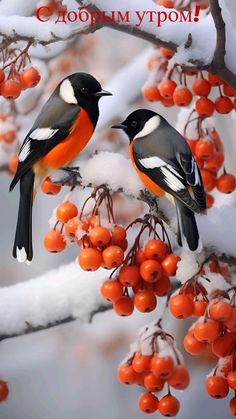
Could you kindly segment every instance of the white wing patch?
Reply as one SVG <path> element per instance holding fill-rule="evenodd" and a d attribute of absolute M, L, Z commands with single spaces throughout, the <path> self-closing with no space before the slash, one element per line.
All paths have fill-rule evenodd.
<path fill-rule="evenodd" d="M 195 161 L 194 162 L 193 166 L 194 168 L 194 177 L 195 181 L 194 186 L 201 185 L 200 177 L 199 174 L 199 170 L 197 165 Z"/>
<path fill-rule="evenodd" d="M 143 128 L 134 138 L 134 140 L 138 138 L 141 138 L 146 136 L 150 134 L 154 131 L 159 127 L 161 122 L 161 118 L 157 115 L 155 115 L 146 122 Z"/>
<path fill-rule="evenodd" d="M 145 167 L 147 169 L 153 169 L 161 167 L 167 164 L 163 161 L 163 160 L 156 156 L 151 156 L 153 157 L 149 157 L 141 159 L 139 161 L 143 167 Z"/>
<path fill-rule="evenodd" d="M 177 192 L 181 190 L 185 189 L 185 185 L 172 173 L 171 173 L 167 167 L 163 167 L 159 170 L 161 170 L 164 176 L 164 179 L 166 183 L 173 191 Z"/>
<path fill-rule="evenodd" d="M 30 140 L 27 140 L 23 146 L 20 152 L 18 157 L 19 161 L 19 162 L 23 162 L 27 157 L 30 153 Z"/>
<path fill-rule="evenodd" d="M 176 169 L 172 166 L 168 164 L 167 167 L 168 169 L 178 177 L 181 179 L 183 179 L 183 178 L 177 170 L 174 170 Z"/>
<path fill-rule="evenodd" d="M 43 128 L 37 128 L 30 134 L 30 138 L 37 141 L 50 139 L 59 129 Z"/>
<path fill-rule="evenodd" d="M 59 94 L 63 101 L 64 100 L 66 103 L 71 104 L 75 104 L 77 105 L 78 103 L 76 98 L 74 92 L 72 85 L 69 79 L 65 79 L 61 84 Z"/>

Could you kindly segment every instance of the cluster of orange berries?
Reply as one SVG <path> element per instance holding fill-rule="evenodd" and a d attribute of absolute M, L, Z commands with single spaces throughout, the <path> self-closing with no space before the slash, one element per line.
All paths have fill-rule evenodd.
<path fill-rule="evenodd" d="M 66 12 L 67 9 L 66 6 L 62 5 L 62 1 L 56 0 L 45 0 L 37 2 L 37 10 L 40 10 L 40 18 L 41 16 L 46 17 L 50 17 L 52 16 L 56 13 L 60 11 L 61 13 Z"/>
<path fill-rule="evenodd" d="M 183 390 L 188 387 L 190 380 L 188 371 L 183 362 L 182 357 L 176 345 L 172 336 L 163 331 L 159 321 L 156 325 L 144 328 L 140 333 L 138 341 L 135 345 L 135 350 L 130 353 L 125 361 L 118 367 L 118 379 L 122 384 L 131 385 L 136 384 L 145 388 L 146 392 L 141 395 L 139 399 L 139 407 L 142 412 L 149 414 L 159 411 L 162 416 L 169 417 L 175 417 L 179 411 L 180 405 L 178 399 L 171 394 L 171 388 L 178 390 Z M 161 392 L 166 384 L 168 387 L 168 393 L 159 400 L 155 393 Z"/>
<path fill-rule="evenodd" d="M 125 261 L 119 269 L 115 271 L 116 275 L 115 279 L 109 278 L 101 285 L 101 295 L 113 304 L 114 311 L 121 316 L 128 316 L 132 314 L 135 307 L 139 312 L 146 313 L 151 312 L 156 308 L 157 302 L 157 297 L 162 297 L 168 295 L 171 290 L 171 283 L 169 277 L 175 275 L 177 264 L 180 259 L 177 255 L 172 254 L 168 244 L 159 239 L 152 239 L 147 242 L 144 248 L 137 246 L 137 242 L 127 255 Z M 128 295 L 131 290 L 132 296 Z"/>
<path fill-rule="evenodd" d="M 179 292 L 171 297 L 169 303 L 169 309 L 173 316 L 180 319 L 185 319 L 191 316 L 197 317 L 197 321 L 190 327 L 184 339 L 183 345 L 186 351 L 192 355 L 199 355 L 207 349 L 211 351 L 213 355 L 219 358 L 218 363 L 212 374 L 209 375 L 206 380 L 206 390 L 209 395 L 216 399 L 224 398 L 229 394 L 229 389 L 236 390 L 236 359 L 235 355 L 236 341 L 236 291 L 234 286 L 227 291 L 215 290 L 208 294 L 204 286 L 199 283 L 197 277 L 186 282 L 181 288 Z M 219 273 L 224 277 L 225 281 L 229 282 L 229 270 L 227 265 L 221 264 L 216 260 L 212 260 L 209 264 L 210 272 Z M 234 397 L 230 403 L 230 410 L 233 415 L 236 415 L 236 398 Z M 201 278 L 205 278 L 204 267 L 200 274 Z"/>
<path fill-rule="evenodd" d="M 39 73 L 36 68 L 32 67 L 26 68 L 22 71 L 17 71 L 14 64 L 10 70 L 7 78 L 3 69 L 0 69 L 0 96 L 2 96 L 6 99 L 17 99 L 20 95 L 22 91 L 31 88 L 35 87 L 39 82 L 41 78 Z"/>
<path fill-rule="evenodd" d="M 102 225 L 100 214 L 100 207 L 104 199 L 109 196 L 109 200 L 111 198 L 107 189 L 100 187 L 87 199 L 79 216 L 79 211 L 76 205 L 68 200 L 60 204 L 56 210 L 56 223 L 53 229 L 47 232 L 44 238 L 44 245 L 47 250 L 54 253 L 63 251 L 69 241 L 71 243 L 75 242 L 81 249 L 77 260 L 82 269 L 86 271 L 95 271 L 102 267 L 106 269 L 113 269 L 120 265 L 124 259 L 124 252 L 127 248 L 126 230 L 122 226 L 118 225 L 114 222 L 111 223 L 109 228 Z M 42 185 L 42 189 L 45 193 L 54 194 L 60 192 L 60 186 L 54 184 L 47 178 Z M 89 215 L 84 215 L 86 205 L 90 199 L 95 199 L 95 204 L 93 210 L 89 211 Z M 107 208 L 109 212 L 109 219 L 113 218 L 113 211 L 111 207 L 111 200 Z"/>
<path fill-rule="evenodd" d="M 7 167 L 6 169 L 9 175 L 15 174 L 18 164 L 18 159 L 16 151 L 19 147 L 19 143 L 17 137 L 17 131 L 19 127 L 16 123 L 11 114 L 5 113 L 0 113 L 0 147 L 7 153 L 8 157 Z"/>
<path fill-rule="evenodd" d="M 213 127 L 205 133 L 201 132 L 200 138 L 196 140 L 195 139 L 187 138 L 188 143 L 200 170 L 206 195 L 207 207 L 210 208 L 214 203 L 214 197 L 210 194 L 215 188 L 222 193 L 230 194 L 236 189 L 236 179 L 233 174 L 227 173 L 224 169 L 222 174 L 219 174 L 224 162 L 224 150 L 221 138 L 215 129 Z"/>

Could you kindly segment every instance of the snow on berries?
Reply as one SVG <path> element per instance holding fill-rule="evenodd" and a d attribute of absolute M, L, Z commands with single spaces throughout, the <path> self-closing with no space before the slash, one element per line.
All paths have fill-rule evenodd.
<path fill-rule="evenodd" d="M 162 416 L 175 417 L 179 411 L 180 404 L 177 398 L 171 394 L 171 389 L 179 390 L 183 390 L 187 388 L 190 382 L 189 372 L 184 364 L 182 355 L 177 347 L 173 337 L 162 329 L 160 320 L 146 326 L 139 333 L 137 341 L 131 347 L 131 351 L 120 365 L 117 371 L 118 380 L 123 384 L 128 385 L 138 385 L 144 388 L 145 392 L 140 397 L 138 403 L 139 409 L 143 412 L 149 414 L 159 411 Z M 159 399 L 157 396 L 159 392 L 166 390 L 166 394 Z"/>

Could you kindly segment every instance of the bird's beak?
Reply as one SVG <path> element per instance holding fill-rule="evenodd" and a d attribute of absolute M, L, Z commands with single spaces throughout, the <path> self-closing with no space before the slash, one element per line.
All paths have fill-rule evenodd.
<path fill-rule="evenodd" d="M 111 93 L 107 91 L 102 89 L 102 90 L 95 93 L 94 96 L 98 97 L 107 96 L 112 96 L 112 93 Z"/>
<path fill-rule="evenodd" d="M 120 129 L 124 130 L 127 129 L 127 126 L 122 123 L 114 125 L 110 128 L 116 129 Z"/>

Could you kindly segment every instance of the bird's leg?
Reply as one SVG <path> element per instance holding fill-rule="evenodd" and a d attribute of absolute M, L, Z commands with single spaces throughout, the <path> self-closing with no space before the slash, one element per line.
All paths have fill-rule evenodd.
<path fill-rule="evenodd" d="M 73 189 L 80 183 L 79 179 L 81 179 L 81 176 L 79 172 L 79 168 L 78 166 L 76 167 L 63 167 L 62 170 L 66 172 L 68 175 L 60 181 L 60 184 L 63 186 L 69 186 Z"/>

